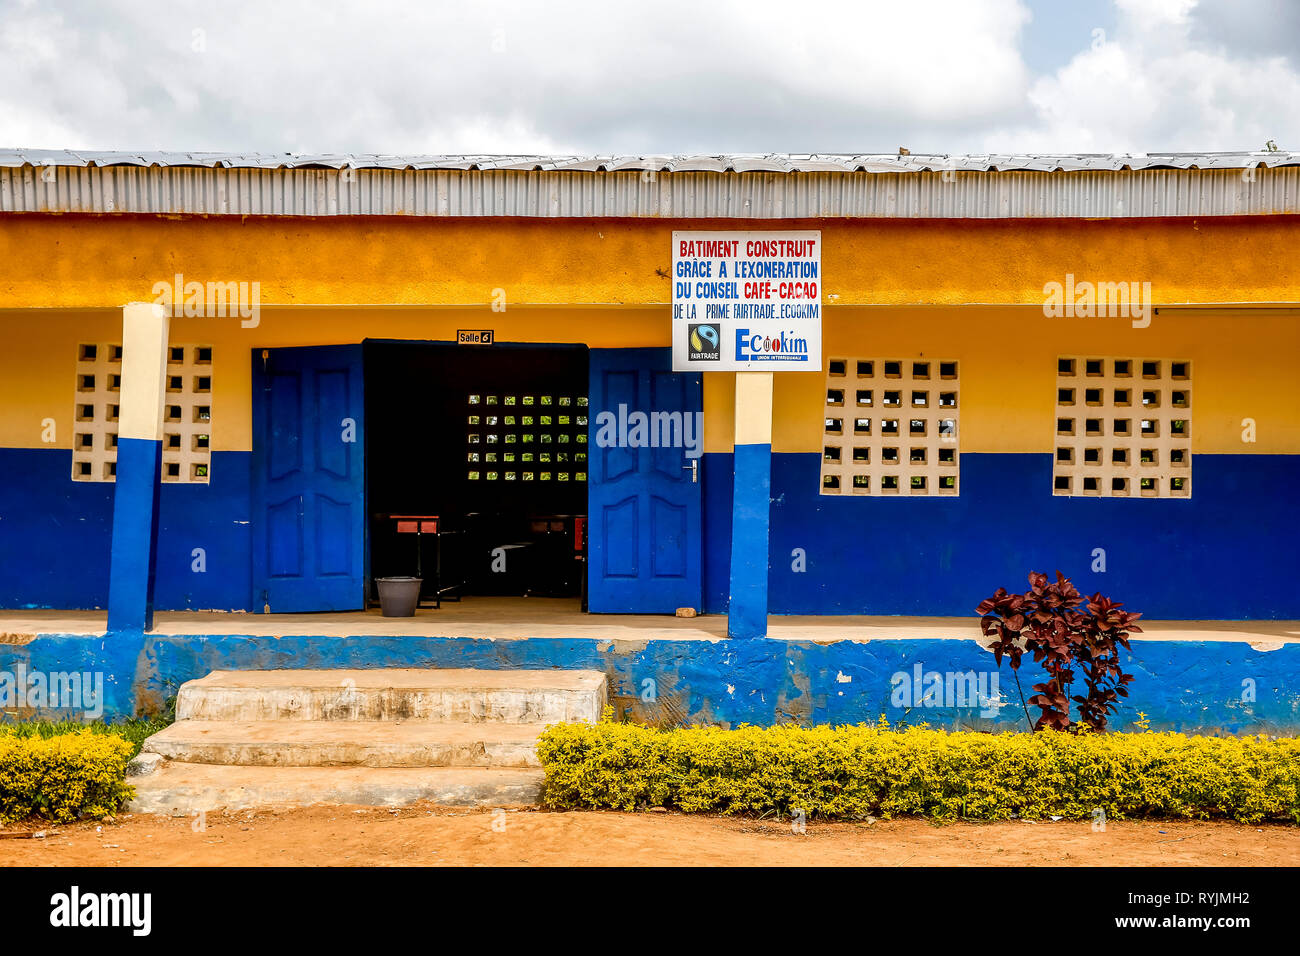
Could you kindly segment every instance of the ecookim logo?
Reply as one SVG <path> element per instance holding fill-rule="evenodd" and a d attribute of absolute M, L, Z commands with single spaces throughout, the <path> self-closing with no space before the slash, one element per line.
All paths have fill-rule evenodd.
<path fill-rule="evenodd" d="M 718 326 L 711 324 L 690 324 L 688 341 L 689 347 L 688 359 L 694 361 L 703 360 L 716 361 L 720 359 L 720 334 Z"/>
<path fill-rule="evenodd" d="M 790 332 L 783 331 L 775 335 L 751 334 L 749 329 L 736 329 L 735 356 L 737 360 L 760 361 L 785 361 L 808 362 L 810 357 L 807 339 Z"/>

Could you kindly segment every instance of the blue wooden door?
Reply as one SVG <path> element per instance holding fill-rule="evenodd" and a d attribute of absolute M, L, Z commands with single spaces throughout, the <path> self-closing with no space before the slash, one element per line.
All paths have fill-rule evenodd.
<path fill-rule="evenodd" d="M 365 570 L 364 401 L 361 345 L 263 349 L 253 351 L 253 467 L 252 496 L 254 607 L 277 612 L 348 610 L 364 608 Z"/>
<path fill-rule="evenodd" d="M 683 446 L 689 435 L 701 450 L 702 387 L 700 373 L 672 373 L 670 349 L 590 349 L 588 511 L 588 605 L 593 612 L 672 613 L 679 607 L 702 608 L 700 474 Z M 680 423 L 679 440 L 673 441 L 675 423 Z"/>

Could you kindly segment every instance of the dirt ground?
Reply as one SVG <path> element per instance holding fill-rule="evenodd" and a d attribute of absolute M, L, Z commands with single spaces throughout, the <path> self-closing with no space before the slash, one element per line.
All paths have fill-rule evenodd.
<path fill-rule="evenodd" d="M 917 820 L 808 824 L 805 833 L 794 833 L 789 820 L 782 822 L 661 813 L 547 812 L 533 809 L 469 810 L 421 806 L 400 809 L 331 807 L 211 813 L 203 819 L 127 814 L 110 823 L 48 827 L 39 839 L 0 838 L 0 866 L 428 865 L 432 866 L 507 865 L 907 865 L 1216 865 L 1271 866 L 1300 864 L 1300 827 L 1266 825 L 1257 827 L 1218 822 L 1110 822 L 1104 832 L 1093 832 L 1089 822 L 1060 822 L 935 825 Z M 0 837 L 25 829 L 14 826 Z"/>

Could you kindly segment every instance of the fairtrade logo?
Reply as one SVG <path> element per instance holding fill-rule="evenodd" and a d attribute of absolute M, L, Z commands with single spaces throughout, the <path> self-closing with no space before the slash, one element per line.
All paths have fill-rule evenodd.
<path fill-rule="evenodd" d="M 690 324 L 688 341 L 689 347 L 688 360 L 709 360 L 716 361 L 720 359 L 720 333 L 717 325 L 711 324 Z"/>

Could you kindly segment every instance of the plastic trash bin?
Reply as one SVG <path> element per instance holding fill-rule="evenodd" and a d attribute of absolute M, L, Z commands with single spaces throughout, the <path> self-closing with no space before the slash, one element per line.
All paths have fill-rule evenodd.
<path fill-rule="evenodd" d="M 419 577 L 394 576 L 375 578 L 383 617 L 413 617 L 418 603 L 423 579 Z"/>

